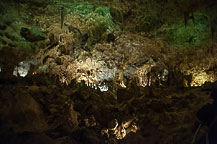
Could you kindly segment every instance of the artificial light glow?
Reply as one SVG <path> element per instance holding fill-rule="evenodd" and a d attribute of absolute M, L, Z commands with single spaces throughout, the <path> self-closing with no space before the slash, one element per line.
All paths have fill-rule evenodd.
<path fill-rule="evenodd" d="M 86 85 L 95 89 L 99 89 L 102 92 L 108 91 L 108 87 L 105 83 L 105 81 L 112 81 L 114 78 L 116 74 L 117 70 L 117 68 L 113 68 L 111 69 L 107 67 L 105 62 L 103 61 L 97 61 L 96 59 L 92 59 L 88 58 L 86 60 L 76 61 L 75 62 L 75 66 L 71 68 L 73 68 L 76 67 L 76 71 L 75 69 L 73 76 L 75 75 L 74 79 L 75 78 L 77 83 L 81 83 L 81 81 L 83 81 L 85 85 Z M 62 84 L 63 83 L 67 81 L 67 79 L 61 79 Z"/>
<path fill-rule="evenodd" d="M 90 82 L 86 79 L 82 79 L 81 81 L 77 81 L 77 83 L 82 83 L 82 81 L 83 81 L 85 85 L 92 88 L 96 90 L 98 89 L 102 92 L 108 91 L 108 86 L 104 83 L 106 82 L 101 83 L 103 82 L 98 82 L 97 84 L 92 82 L 93 83 L 88 83 Z"/>
<path fill-rule="evenodd" d="M 16 66 L 13 72 L 13 75 L 17 77 L 18 75 L 18 67 Z"/>
<path fill-rule="evenodd" d="M 30 69 L 30 64 L 33 64 L 33 61 L 23 61 L 21 62 L 20 62 L 18 66 L 16 66 L 13 72 L 13 75 L 17 77 L 18 75 L 22 77 L 28 76 L 27 75 Z"/>
<path fill-rule="evenodd" d="M 205 72 L 202 72 L 198 73 L 194 73 L 192 76 L 192 80 L 190 86 L 191 84 L 191 87 L 201 86 L 206 82 L 213 82 L 217 80 L 217 76 L 216 78 L 215 74 L 208 74 Z"/>
<path fill-rule="evenodd" d="M 98 85 L 98 87 L 102 93 L 103 92 L 108 91 L 108 87 L 109 86 L 105 85 L 105 83 Z"/>
<path fill-rule="evenodd" d="M 113 127 L 111 128 L 102 130 L 101 133 L 102 135 L 106 135 L 109 139 L 111 133 L 113 135 L 117 138 L 115 139 L 122 139 L 126 137 L 128 133 L 129 134 L 131 132 L 132 132 L 136 133 L 137 131 L 138 129 L 139 131 L 138 125 L 137 127 L 136 122 L 138 119 L 136 118 L 132 118 L 134 119 L 131 119 L 127 121 L 123 122 L 120 125 L 117 120 L 118 119 L 114 119 L 113 122 Z"/>

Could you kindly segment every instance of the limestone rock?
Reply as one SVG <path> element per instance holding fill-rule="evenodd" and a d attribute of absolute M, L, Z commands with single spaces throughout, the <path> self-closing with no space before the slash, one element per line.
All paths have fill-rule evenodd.
<path fill-rule="evenodd" d="M 41 41 L 46 39 L 46 36 L 39 31 L 40 30 L 35 29 L 31 29 L 23 27 L 22 27 L 20 31 L 20 35 L 26 39 L 28 41 L 32 42 Z"/>

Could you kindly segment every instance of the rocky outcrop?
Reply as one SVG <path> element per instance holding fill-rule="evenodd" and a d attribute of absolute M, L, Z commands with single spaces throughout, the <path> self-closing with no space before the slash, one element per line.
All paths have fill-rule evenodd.
<path fill-rule="evenodd" d="M 31 30 L 27 28 L 23 27 L 22 27 L 20 31 L 21 36 L 25 38 L 27 41 L 34 42 L 41 41 L 46 39 L 45 35 L 44 35 L 39 31 L 38 31 L 35 29 L 31 29 Z"/>
<path fill-rule="evenodd" d="M 197 111 L 205 104 L 211 102 L 209 98 L 209 92 L 216 88 L 215 84 L 208 83 L 202 87 L 190 87 L 210 81 L 214 82 L 216 78 L 216 62 L 215 49 L 216 45 L 214 41 L 210 42 L 202 48 L 192 49 L 192 53 L 183 51 L 168 44 L 164 38 L 163 31 L 171 32 L 169 36 L 173 37 L 173 27 L 165 27 L 166 17 L 162 17 L 158 12 L 150 13 L 150 7 L 159 5 L 155 3 L 148 3 L 144 6 L 144 1 L 119 1 L 114 4 L 105 2 L 103 6 L 99 3 L 80 2 L 72 3 L 65 2 L 39 5 L 43 1 L 33 2 L 18 4 L 15 10 L 7 9 L 15 16 L 10 20 L 5 16 L 1 16 L 0 29 L 0 143 L 20 143 L 24 144 L 49 143 L 89 144 L 106 143 L 148 143 L 152 144 L 159 143 L 166 144 L 171 143 L 186 144 L 192 140 Z M 187 37 L 181 37 L 187 43 L 193 43 L 197 41 L 194 35 Z M 175 26 L 182 26 L 174 32 L 179 32 L 185 28 L 183 21 L 178 18 L 182 23 Z M 201 19 L 197 19 L 197 25 L 204 26 L 207 21 L 200 25 Z M 166 1 L 161 1 L 162 9 L 167 5 Z M 185 30 L 192 30 L 188 22 Z M 60 13 L 59 8 L 64 7 L 64 12 Z M 201 18 L 206 19 L 206 17 L 199 16 L 194 18 Z M 64 21 L 61 22 L 60 16 L 64 17 Z M 134 28 L 139 28 L 138 32 Z"/>

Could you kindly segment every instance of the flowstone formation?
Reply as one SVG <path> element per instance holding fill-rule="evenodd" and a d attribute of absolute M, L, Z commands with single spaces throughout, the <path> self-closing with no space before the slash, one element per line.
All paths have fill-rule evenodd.
<path fill-rule="evenodd" d="M 43 72 L 51 73 L 58 76 L 61 82 L 68 85 L 74 79 L 76 79 L 78 83 L 84 80 L 86 85 L 97 85 L 101 83 L 112 81 L 119 82 L 122 87 L 126 87 L 125 84 L 126 83 L 133 80 L 133 79 L 138 80 L 138 85 L 142 86 L 146 86 L 157 83 L 166 82 L 169 74 L 168 69 L 166 62 L 171 58 L 166 55 L 168 51 L 163 50 L 163 46 L 160 45 L 160 42 L 156 44 L 152 40 L 148 39 L 141 35 L 136 35 L 137 39 L 133 39 L 134 35 L 122 34 L 119 36 L 117 36 L 117 40 L 112 43 L 106 43 L 96 44 L 92 52 L 85 51 L 84 49 L 77 49 L 80 51 L 72 53 L 79 56 L 75 59 L 72 54 L 67 54 L 63 54 L 61 50 L 59 44 L 56 48 L 50 49 L 46 54 L 47 49 L 41 50 L 37 58 L 36 56 L 37 61 L 40 66 L 38 70 L 36 70 L 38 73 Z M 150 49 L 156 46 L 155 51 Z"/>
<path fill-rule="evenodd" d="M 133 79 L 138 81 L 138 86 L 147 86 L 152 84 L 166 82 L 169 74 L 167 63 L 169 61 L 170 57 L 168 53 L 170 48 L 165 45 L 159 40 L 152 40 L 146 37 L 144 33 L 138 34 L 130 34 L 121 32 L 119 27 L 120 26 L 114 23 L 108 7 L 99 7 L 88 13 L 79 13 L 76 6 L 67 6 L 74 9 L 74 13 L 65 8 L 69 14 L 65 16 L 63 29 L 61 29 L 59 21 L 53 21 L 52 24 L 43 30 L 49 32 L 49 45 L 47 48 L 40 50 L 36 57 L 36 62 L 39 67 L 35 73 L 47 73 L 57 75 L 61 82 L 69 85 L 74 78 L 78 83 L 84 80 L 86 85 L 96 87 L 96 86 L 103 87 L 102 90 L 108 89 L 106 83 L 112 82 L 113 83 L 119 83 L 120 86 L 126 88 L 126 83 L 133 80 Z M 56 19 L 52 18 L 39 19 L 40 23 L 51 23 L 51 19 Z M 91 9 L 91 5 L 87 5 Z M 85 5 L 80 5 L 80 7 L 85 6 Z"/>

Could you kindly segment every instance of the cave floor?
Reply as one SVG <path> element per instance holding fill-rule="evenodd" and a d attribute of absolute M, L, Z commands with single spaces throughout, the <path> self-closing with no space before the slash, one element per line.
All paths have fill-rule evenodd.
<path fill-rule="evenodd" d="M 112 96 L 115 94 L 110 91 L 106 92 L 102 92 L 94 90 L 88 87 L 74 88 L 52 85 L 28 85 L 16 83 L 16 84 L 1 85 L 0 101 L 1 103 L 1 131 L 2 141 L 5 142 L 10 139 L 12 143 L 29 143 L 40 143 L 91 143 L 139 143 L 156 144 L 160 142 L 162 144 L 183 144 L 190 143 L 193 137 L 195 130 L 196 112 L 204 105 L 208 102 L 209 96 L 209 92 L 199 88 L 191 88 L 178 90 L 171 88 L 145 88 L 119 89 L 117 92 L 117 99 Z"/>

